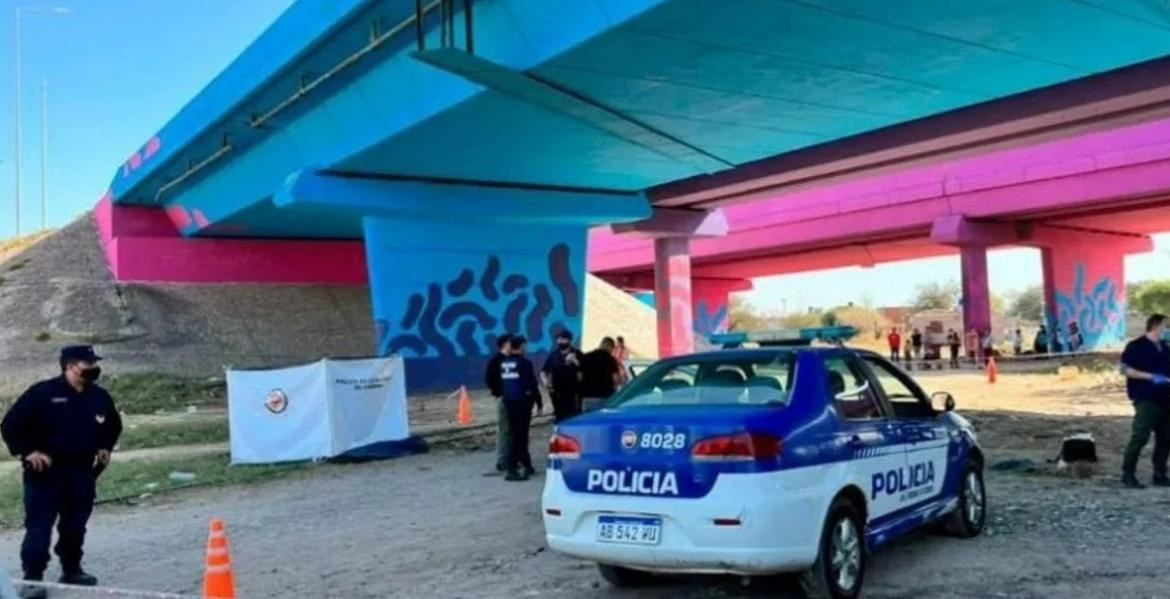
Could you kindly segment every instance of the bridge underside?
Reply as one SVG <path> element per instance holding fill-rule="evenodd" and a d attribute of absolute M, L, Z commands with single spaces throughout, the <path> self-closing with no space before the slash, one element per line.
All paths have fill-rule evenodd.
<path fill-rule="evenodd" d="M 119 170 L 107 196 L 107 251 L 116 274 L 158 280 L 353 281 L 364 267 L 369 273 L 381 352 L 399 351 L 451 380 L 466 381 L 503 331 L 528 332 L 537 351 L 547 349 L 554 328 L 581 329 L 574 289 L 582 288 L 587 226 L 645 220 L 652 206 L 715 206 L 836 177 L 1033 141 L 1168 114 L 1170 94 L 1154 75 L 1170 70 L 1170 23 L 1146 2 L 903 2 L 893 9 L 862 1 L 776 0 L 731 4 L 709 0 L 511 0 L 426 3 L 422 16 L 407 1 L 299 1 Z M 698 321 L 724 327 L 717 302 L 746 278 L 729 260 L 704 255 L 703 241 L 684 241 L 696 231 L 656 230 L 654 244 L 694 257 L 695 293 L 710 297 Z M 133 247 L 171 258 L 168 269 L 153 268 Z M 646 270 L 646 261 L 614 270 Z M 851 155 L 859 147 L 877 163 Z M 289 264 L 331 264 L 302 270 Z"/>

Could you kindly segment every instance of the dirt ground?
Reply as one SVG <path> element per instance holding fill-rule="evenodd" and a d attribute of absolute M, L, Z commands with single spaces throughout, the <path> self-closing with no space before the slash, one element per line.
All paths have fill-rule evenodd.
<path fill-rule="evenodd" d="M 422 597 L 451 598 L 512 597 L 627 597 L 668 598 L 792 596 L 791 583 L 783 580 L 742 586 L 738 579 L 665 578 L 651 589 L 635 593 L 612 590 L 602 582 L 594 567 L 545 550 L 539 515 L 540 480 L 516 484 L 481 476 L 493 459 L 486 449 L 469 447 L 381 463 L 320 468 L 262 485 L 200 490 L 151 499 L 141 505 L 101 507 L 91 522 L 86 565 L 109 585 L 183 593 L 198 592 L 208 518 L 221 517 L 228 522 L 239 597 Z M 990 521 L 984 537 L 960 541 L 924 532 L 882 548 L 872 558 L 866 584 L 867 598 L 968 597 L 1170 597 L 1167 557 L 1170 553 L 1170 490 L 1124 491 L 1115 483 L 1119 448 L 1124 444 L 1130 409 L 1112 375 L 1082 375 L 1076 381 L 1063 381 L 1053 374 L 1006 374 L 992 387 L 979 372 L 925 375 L 921 379 L 932 390 L 950 390 L 956 397 L 959 410 L 975 422 L 993 463 L 1010 458 L 1029 458 L 1036 463 L 1036 472 L 988 472 Z M 1063 433 L 1082 429 L 1094 432 L 1104 459 L 1096 476 L 1078 480 L 1047 463 Z M 0 534 L 0 557 L 11 572 L 17 565 L 19 533 Z M 1148 477 L 1147 463 L 1138 474 Z"/>

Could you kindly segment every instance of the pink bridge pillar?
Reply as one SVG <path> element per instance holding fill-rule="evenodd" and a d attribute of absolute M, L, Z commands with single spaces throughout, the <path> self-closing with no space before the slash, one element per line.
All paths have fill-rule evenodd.
<path fill-rule="evenodd" d="M 962 293 L 963 331 L 974 329 L 982 335 L 991 329 L 991 313 L 987 263 L 987 248 L 983 246 L 960 246 Z"/>
<path fill-rule="evenodd" d="M 691 263 L 689 253 L 689 240 L 685 238 L 661 238 L 654 240 L 655 250 L 655 287 L 654 291 L 658 322 L 658 345 L 660 358 L 692 352 L 694 347 L 692 310 Z"/>
<path fill-rule="evenodd" d="M 655 259 L 654 292 L 658 323 L 657 331 L 660 358 L 694 352 L 694 310 L 692 294 L 691 261 L 689 253 L 689 238 L 727 235 L 728 224 L 722 211 L 701 211 L 657 208 L 651 218 L 632 223 L 613 225 L 613 232 L 648 237 L 654 239 Z"/>
<path fill-rule="evenodd" d="M 1059 339 L 1066 352 L 1070 323 L 1076 323 L 1083 339 L 1083 349 L 1095 349 L 1119 345 L 1126 338 L 1126 294 L 1124 258 L 1127 254 L 1147 252 L 1153 248 L 1152 241 L 1148 237 L 1106 234 L 1041 227 L 1035 236 L 1037 244 L 1041 246 L 1047 324 L 1051 335 L 1059 331 Z"/>
<path fill-rule="evenodd" d="M 974 329 L 984 334 L 991 329 L 991 312 L 987 262 L 987 248 L 993 245 L 1014 243 L 1019 239 L 1015 225 L 1000 223 L 976 221 L 961 215 L 948 215 L 934 220 L 931 235 L 932 240 L 943 245 L 957 246 L 960 251 L 962 294 L 963 326 L 964 332 Z"/>

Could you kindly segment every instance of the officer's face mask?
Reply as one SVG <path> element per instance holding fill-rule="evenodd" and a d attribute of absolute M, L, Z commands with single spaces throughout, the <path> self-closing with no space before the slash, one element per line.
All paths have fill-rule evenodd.
<path fill-rule="evenodd" d="M 97 366 L 93 366 L 81 369 L 80 374 L 82 379 L 90 383 L 96 382 L 100 378 L 101 372 L 101 368 Z"/>

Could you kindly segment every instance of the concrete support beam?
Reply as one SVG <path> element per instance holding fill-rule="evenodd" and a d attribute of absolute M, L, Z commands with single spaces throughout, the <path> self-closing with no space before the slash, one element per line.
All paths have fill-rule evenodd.
<path fill-rule="evenodd" d="M 963 326 L 965 331 L 974 329 L 982 335 L 991 330 L 991 316 L 990 293 L 988 279 L 986 246 L 960 246 L 962 293 Z"/>
<path fill-rule="evenodd" d="M 651 238 L 668 237 L 718 237 L 725 236 L 729 230 L 727 218 L 722 210 L 702 211 L 679 209 L 656 208 L 650 218 L 632 222 L 615 224 L 611 228 L 616 234 L 629 234 Z"/>
<path fill-rule="evenodd" d="M 658 322 L 658 341 L 660 358 L 694 352 L 694 339 L 690 256 L 688 238 L 655 238 L 655 284 L 654 291 Z"/>
<path fill-rule="evenodd" d="M 1020 241 L 1020 234 L 1016 223 L 1006 223 L 974 220 L 962 215 L 947 215 L 934 219 L 931 231 L 931 240 L 938 244 L 955 246 L 970 245 L 987 247 L 991 246 L 1012 244 Z"/>

